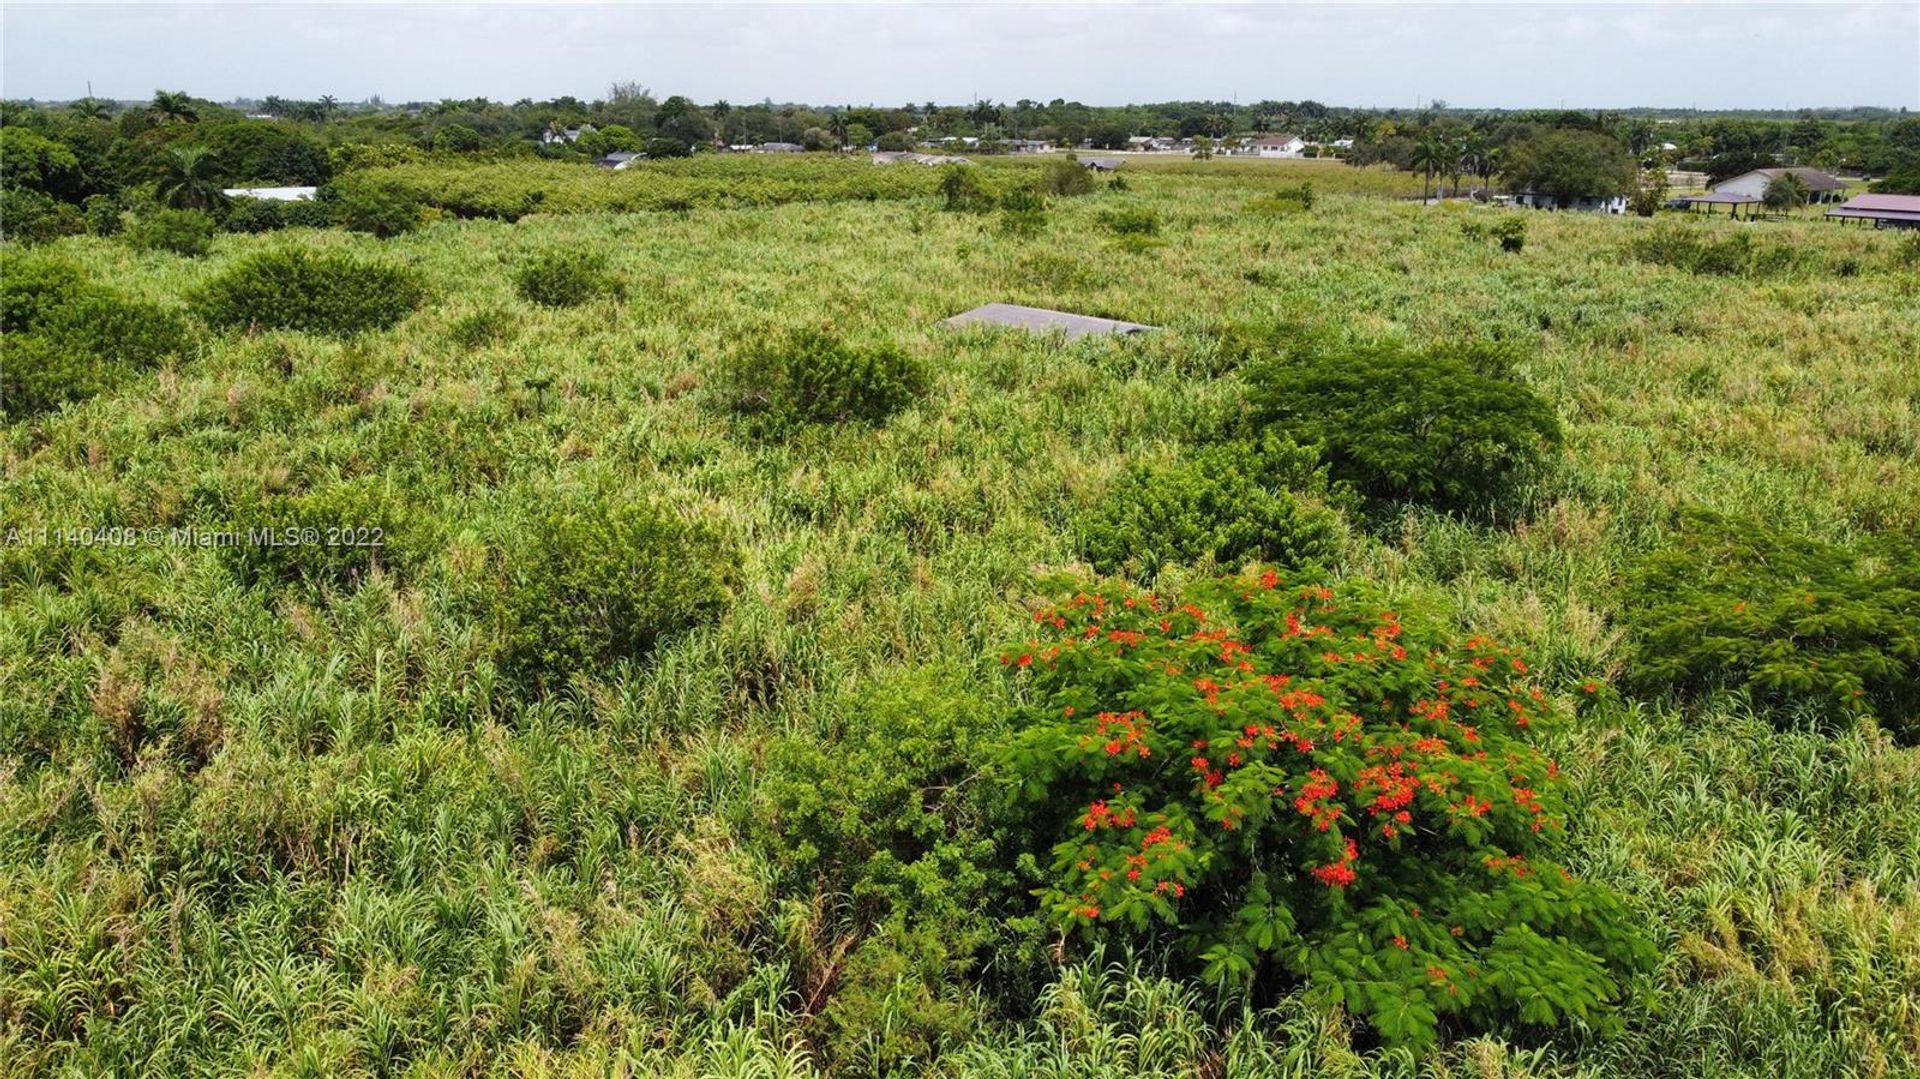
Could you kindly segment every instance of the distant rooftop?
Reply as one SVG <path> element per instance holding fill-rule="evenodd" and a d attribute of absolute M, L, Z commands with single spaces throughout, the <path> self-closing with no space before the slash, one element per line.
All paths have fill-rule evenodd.
<path fill-rule="evenodd" d="M 223 194 L 229 197 L 240 197 L 279 201 L 300 201 L 313 199 L 318 188 L 311 186 L 288 186 L 282 187 L 240 188 L 224 189 Z"/>

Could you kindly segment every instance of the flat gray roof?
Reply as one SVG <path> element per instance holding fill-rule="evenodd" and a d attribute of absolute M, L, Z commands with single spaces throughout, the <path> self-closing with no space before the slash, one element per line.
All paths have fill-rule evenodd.
<path fill-rule="evenodd" d="M 1015 328 L 1038 334 L 1060 332 L 1070 339 L 1103 334 L 1134 334 L 1158 329 L 1148 325 L 1005 303 L 991 303 L 943 320 L 942 326 L 961 327 L 973 325 L 991 325 Z"/>

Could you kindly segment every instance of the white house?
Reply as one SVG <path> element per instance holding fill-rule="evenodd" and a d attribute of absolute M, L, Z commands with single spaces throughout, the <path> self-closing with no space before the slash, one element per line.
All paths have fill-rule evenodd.
<path fill-rule="evenodd" d="M 1285 134 L 1259 136 L 1252 143 L 1256 155 L 1261 157 L 1298 158 L 1303 156 L 1307 143 L 1297 135 Z"/>
<path fill-rule="evenodd" d="M 1793 174 L 1805 184 L 1809 193 L 1809 203 L 1837 202 L 1843 199 L 1846 185 L 1818 169 L 1804 166 L 1791 168 L 1768 168 L 1755 170 L 1729 179 L 1713 186 L 1715 193 L 1745 195 L 1763 199 L 1768 186 L 1782 175 Z"/>
<path fill-rule="evenodd" d="M 245 188 L 223 189 L 223 194 L 231 198 L 252 198 L 273 201 L 304 201 L 314 199 L 317 189 L 313 186 L 287 186 L 279 187 Z"/>

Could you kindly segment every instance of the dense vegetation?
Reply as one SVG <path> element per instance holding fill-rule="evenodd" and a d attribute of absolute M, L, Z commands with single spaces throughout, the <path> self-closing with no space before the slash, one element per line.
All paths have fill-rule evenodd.
<path fill-rule="evenodd" d="M 1920 1070 L 1920 775 L 1912 732 L 1920 327 L 1911 252 L 1888 235 L 1805 223 L 1700 222 L 1676 243 L 1658 221 L 1539 213 L 1512 247 L 1502 211 L 1375 201 L 1301 175 L 1395 176 L 1346 166 L 1187 162 L 1080 193 L 1035 190 L 1036 166 L 983 166 L 974 178 L 999 213 L 944 212 L 939 170 L 864 170 L 885 197 L 849 197 L 844 161 L 761 162 L 781 198 L 726 198 L 733 159 L 698 157 L 606 174 L 558 162 L 502 163 L 502 215 L 426 205 L 410 230 L 221 232 L 199 256 L 76 234 L 5 256 L 6 376 L 63 370 L 40 355 L 87 356 L 78 390 L 7 410 L 0 465 L 0 1073 L 1134 1075 L 1894 1076 Z M 1160 325 L 1158 334 L 1071 342 L 935 326 L 988 299 L 1040 304 Z M 1712 248 L 1757 229 L 1792 255 L 1726 272 L 1657 252 Z M 522 294 L 527 268 L 566 265 L 552 280 L 620 283 L 569 306 Z M 619 213 L 604 196 L 698 182 L 714 196 Z"/>

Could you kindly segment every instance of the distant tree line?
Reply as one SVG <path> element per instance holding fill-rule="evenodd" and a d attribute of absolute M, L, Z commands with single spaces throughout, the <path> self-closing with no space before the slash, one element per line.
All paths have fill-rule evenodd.
<path fill-rule="evenodd" d="M 1641 171 L 1680 167 L 1720 179 L 1759 167 L 1802 164 L 1864 171 L 1881 179 L 1880 190 L 1920 191 L 1920 118 L 1883 110 L 1810 110 L 1790 115 L 1453 109 L 1438 101 L 1420 110 L 1346 108 L 1310 101 L 1181 102 L 1095 107 L 1070 100 L 842 106 L 660 99 L 640 85 L 624 82 L 593 102 L 570 97 L 504 103 L 480 98 L 397 104 L 275 97 L 222 104 L 163 89 L 138 105 L 91 98 L 60 104 L 0 102 L 0 177 L 8 235 L 32 238 L 110 222 L 113 205 L 131 209 L 155 199 L 172 206 L 217 210 L 221 186 L 325 184 L 340 172 L 440 155 L 591 160 L 617 150 L 667 158 L 743 144 L 792 143 L 813 150 L 874 146 L 895 150 L 942 138 L 977 138 L 987 149 L 1012 139 L 1042 140 L 1069 147 L 1120 148 L 1138 136 L 1189 138 L 1210 149 L 1262 131 L 1295 133 L 1310 144 L 1309 153 L 1336 155 L 1357 166 L 1382 165 L 1422 172 L 1430 191 L 1455 192 L 1501 179 L 1513 188 L 1607 196 L 1631 191 Z"/>

